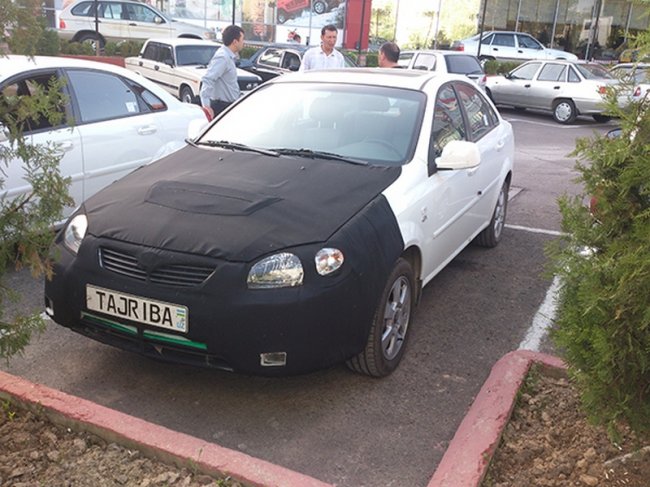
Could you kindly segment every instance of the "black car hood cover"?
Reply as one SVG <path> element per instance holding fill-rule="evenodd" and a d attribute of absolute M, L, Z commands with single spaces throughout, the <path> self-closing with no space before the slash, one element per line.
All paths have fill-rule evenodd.
<path fill-rule="evenodd" d="M 275 157 L 246 152 L 206 149 L 189 146 L 157 162 L 139 169 L 90 198 L 85 204 L 90 234 L 152 247 L 203 255 L 233 261 L 250 261 L 262 255 L 297 245 L 315 242 L 323 242 L 399 177 L 402 168 L 355 165 L 343 162 L 291 157 Z"/>

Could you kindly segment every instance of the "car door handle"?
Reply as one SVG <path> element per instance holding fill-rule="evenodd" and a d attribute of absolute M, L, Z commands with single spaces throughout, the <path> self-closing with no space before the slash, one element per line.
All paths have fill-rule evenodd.
<path fill-rule="evenodd" d="M 64 152 L 68 152 L 72 150 L 74 146 L 73 142 L 68 140 L 68 141 L 59 142 L 58 145 L 59 149 Z"/>
<path fill-rule="evenodd" d="M 139 60 L 138 65 L 142 67 L 143 66 L 143 62 L 141 60 L 140 62 Z"/>
<path fill-rule="evenodd" d="M 137 24 L 135 23 L 130 23 L 127 25 L 132 26 L 137 26 Z"/>
<path fill-rule="evenodd" d="M 530 88 L 531 86 L 531 84 L 527 84 L 523 86 L 526 88 Z"/>
<path fill-rule="evenodd" d="M 157 127 L 154 125 L 148 125 L 140 127 L 139 127 L 136 132 L 140 135 L 149 135 L 154 133 L 157 131 Z"/>
<path fill-rule="evenodd" d="M 502 139 L 498 141 L 496 145 L 496 149 L 497 151 L 501 151 L 504 147 L 505 145 L 505 141 L 506 140 Z"/>
<path fill-rule="evenodd" d="M 517 52 L 521 54 L 523 54 L 523 50 L 518 50 Z"/>
<path fill-rule="evenodd" d="M 555 90 L 559 90 L 561 88 L 558 84 L 558 86 L 554 86 L 553 90 L 554 89 Z"/>
<path fill-rule="evenodd" d="M 155 65 L 154 68 L 154 70 L 158 71 L 160 69 L 158 65 Z"/>

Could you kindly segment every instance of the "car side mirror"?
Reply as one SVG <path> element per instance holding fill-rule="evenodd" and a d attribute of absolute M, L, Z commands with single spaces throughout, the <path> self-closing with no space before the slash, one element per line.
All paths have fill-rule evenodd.
<path fill-rule="evenodd" d="M 477 144 L 473 142 L 458 140 L 447 142 L 441 154 L 435 161 L 438 170 L 455 170 L 470 169 L 476 167 L 480 164 L 480 153 Z"/>
<path fill-rule="evenodd" d="M 159 24 L 165 23 L 164 22 L 163 18 L 159 16 L 155 16 L 154 19 L 154 23 Z"/>
<path fill-rule="evenodd" d="M 168 58 L 163 61 L 164 64 L 169 66 L 170 67 L 174 67 L 174 63 L 173 60 Z"/>
<path fill-rule="evenodd" d="M 298 65 L 292 64 L 287 68 L 291 71 L 292 71 L 296 72 L 299 71 L 300 66 Z"/>

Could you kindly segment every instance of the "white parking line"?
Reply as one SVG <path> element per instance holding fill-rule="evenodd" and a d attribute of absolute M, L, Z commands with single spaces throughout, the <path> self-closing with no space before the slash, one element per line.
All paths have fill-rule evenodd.
<path fill-rule="evenodd" d="M 520 226 L 518 225 L 506 224 L 505 227 L 511 229 L 524 231 L 555 236 L 561 236 L 566 235 L 566 233 L 558 231 L 551 230 L 531 227 Z"/>
<path fill-rule="evenodd" d="M 553 281 L 547 292 L 544 300 L 534 317 L 532 324 L 528 330 L 524 339 L 520 344 L 518 349 L 538 351 L 542 340 L 547 334 L 550 327 L 553 323 L 555 318 L 557 307 L 557 295 L 560 285 L 560 279 L 556 276 Z"/>
<path fill-rule="evenodd" d="M 565 129 L 581 129 L 585 126 L 577 125 L 560 125 L 557 123 L 538 122 L 538 121 L 523 119 L 504 117 L 507 121 L 512 122 L 519 122 L 548 127 L 558 128 Z"/>

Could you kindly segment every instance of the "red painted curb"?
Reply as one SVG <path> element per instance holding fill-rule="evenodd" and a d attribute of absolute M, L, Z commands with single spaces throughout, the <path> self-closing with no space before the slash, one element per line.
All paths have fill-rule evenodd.
<path fill-rule="evenodd" d="M 500 440 L 504 428 L 509 419 L 514 407 L 517 393 L 532 363 L 536 362 L 555 368 L 567 368 L 562 360 L 553 356 L 525 350 L 518 350 L 507 354 L 494 365 L 488 378 L 483 385 L 470 409 L 459 427 L 427 487 L 479 487 L 487 471 L 489 463 Z"/>
<path fill-rule="evenodd" d="M 87 431 L 107 440 L 129 448 L 136 448 L 148 456 L 181 466 L 194 468 L 206 474 L 229 476 L 248 485 L 260 487 L 326 487 L 331 485 L 305 475 L 248 455 L 174 431 L 94 403 L 0 371 L 0 397 L 18 402 L 28 409 L 43 413 L 54 422 L 78 430 Z"/>

